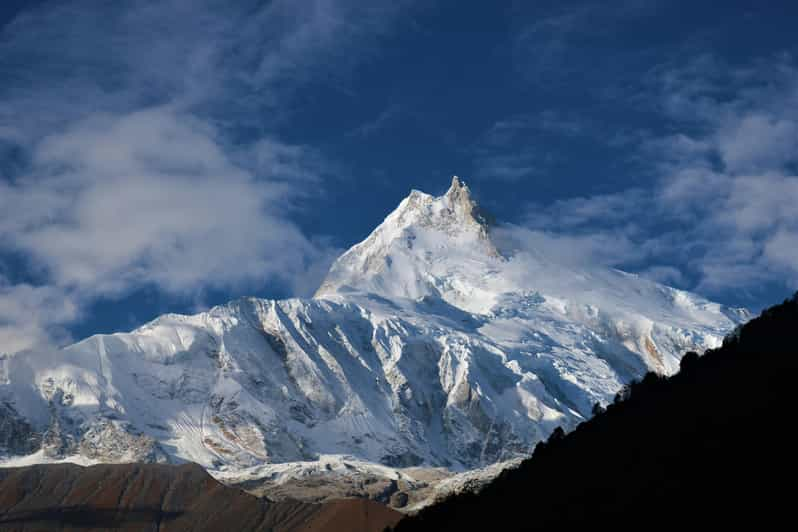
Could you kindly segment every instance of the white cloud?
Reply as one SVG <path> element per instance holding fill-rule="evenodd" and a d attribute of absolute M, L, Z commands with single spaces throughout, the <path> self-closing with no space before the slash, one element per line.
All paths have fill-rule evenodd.
<path fill-rule="evenodd" d="M 522 76 L 539 87 L 549 90 L 570 86 L 575 83 L 583 85 L 600 71 L 604 72 L 624 64 L 626 59 L 640 53 L 639 49 L 632 47 L 622 50 L 614 49 L 611 62 L 603 54 L 607 38 L 613 39 L 619 32 L 628 31 L 627 26 L 657 15 L 665 3 L 658 0 L 616 0 L 610 7 L 602 3 L 563 2 L 537 6 L 539 14 L 534 21 L 521 27 L 513 42 L 514 63 Z M 584 62 L 585 54 L 589 55 L 590 61 Z M 593 90 L 602 90 L 589 84 Z M 622 75 L 620 68 L 616 74 Z"/>
<path fill-rule="evenodd" d="M 396 104 L 391 104 L 381 112 L 373 119 L 362 124 L 347 133 L 347 135 L 357 137 L 368 138 L 383 131 L 393 122 L 400 119 L 408 111 L 401 106 Z"/>
<path fill-rule="evenodd" d="M 0 91 L 0 136 L 31 141 L 45 132 L 82 118 L 89 112 L 126 112 L 167 103 L 213 119 L 218 126 L 251 127 L 261 132 L 290 117 L 295 89 L 314 83 L 344 91 L 353 68 L 372 57 L 378 43 L 393 27 L 394 19 L 409 6 L 410 1 L 312 0 L 306 2 L 245 0 L 218 2 L 214 0 L 166 0 L 159 2 L 104 2 L 96 0 L 70 0 L 30 8 L 0 30 L 0 71 L 7 76 Z"/>
<path fill-rule="evenodd" d="M 519 251 L 542 255 L 556 263 L 567 265 L 582 265 L 586 264 L 609 267 L 614 267 L 629 261 L 640 254 L 633 242 L 624 235 L 614 231 L 594 232 L 587 234 L 571 234 L 548 230 L 536 230 L 521 226 L 505 225 L 495 229 L 492 235 L 500 249 L 512 255 Z"/>
<path fill-rule="evenodd" d="M 274 131 L 291 116 L 295 90 L 309 83 L 321 83 L 344 91 L 349 72 L 372 55 L 373 46 L 391 27 L 392 20 L 406 2 L 368 2 L 333 0 L 218 3 L 210 0 L 115 3 L 75 0 L 29 8 L 0 31 L 0 156 L 15 150 L 24 155 L 12 175 L 0 175 L 0 251 L 22 255 L 30 269 L 20 277 L 35 279 L 36 284 L 1 282 L 0 289 L 0 351 L 14 351 L 52 339 L 62 343 L 66 326 L 97 298 L 117 297 L 145 286 L 191 298 L 209 288 L 256 287 L 275 282 L 302 296 L 312 293 L 335 252 L 323 237 L 305 235 L 292 219 L 309 195 L 320 194 L 334 166 L 316 149 L 284 140 Z"/>
<path fill-rule="evenodd" d="M 151 283 L 168 292 L 187 292 L 203 285 L 220 286 L 279 277 L 288 280 L 297 273 L 306 271 L 320 253 L 286 217 L 289 203 L 299 190 L 280 181 L 260 179 L 233 163 L 216 140 L 212 127 L 160 107 L 121 116 L 90 117 L 59 134 L 45 138 L 34 154 L 32 171 L 4 190 L 0 234 L 1 239 L 45 267 L 51 283 L 82 294 L 98 296 L 124 292 L 132 286 Z M 303 168 L 302 148 L 266 141 L 258 145 L 260 157 L 273 162 L 272 171 L 311 181 L 318 177 L 315 168 Z"/>
<path fill-rule="evenodd" d="M 63 326 L 77 318 L 79 311 L 77 307 L 65 293 L 57 287 L 43 286 L 32 286 L 28 284 L 11 284 L 0 275 L 0 353 L 13 353 L 24 350 L 45 346 L 69 337 Z"/>
<path fill-rule="evenodd" d="M 731 172 L 746 171 L 755 171 L 764 168 L 778 167 L 795 160 L 798 155 L 798 123 L 793 119 L 774 116 L 762 113 L 754 113 L 736 119 L 718 132 L 717 147 L 726 168 Z"/>
<path fill-rule="evenodd" d="M 611 194 L 562 200 L 549 205 L 530 205 L 525 225 L 545 234 L 556 243 L 572 243 L 576 247 L 584 247 L 585 260 L 604 260 L 619 267 L 639 268 L 651 278 L 714 294 L 734 289 L 751 291 L 768 282 L 794 289 L 798 287 L 798 177 L 795 173 L 798 151 L 798 71 L 787 58 L 739 70 L 719 63 L 706 55 L 683 67 L 657 68 L 658 89 L 663 91 L 658 100 L 673 133 L 659 137 L 640 135 L 638 158 L 660 174 L 654 186 L 630 189 Z"/>
<path fill-rule="evenodd" d="M 680 270 L 673 266 L 667 266 L 659 265 L 646 268 L 639 273 L 643 276 L 666 285 L 673 286 L 682 286 L 685 282 L 684 276 Z"/>
<path fill-rule="evenodd" d="M 544 111 L 536 114 L 524 114 L 512 116 L 494 123 L 481 137 L 477 143 L 473 160 L 475 177 L 479 179 L 515 182 L 528 178 L 544 174 L 560 159 L 561 154 L 549 148 L 550 140 L 545 137 L 545 133 L 569 137 L 586 134 L 592 127 L 587 121 L 551 111 Z"/>
<path fill-rule="evenodd" d="M 766 260 L 775 267 L 783 271 L 785 275 L 789 276 L 788 281 L 794 286 L 798 286 L 798 230 L 792 230 L 778 229 L 765 243 L 763 252 Z"/>

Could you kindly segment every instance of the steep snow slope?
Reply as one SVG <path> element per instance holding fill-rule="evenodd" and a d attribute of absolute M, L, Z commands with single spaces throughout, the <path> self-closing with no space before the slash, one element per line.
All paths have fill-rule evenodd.
<path fill-rule="evenodd" d="M 451 187 L 445 196 L 437 198 L 416 190 L 412 191 L 369 237 L 346 252 L 336 261 L 315 296 L 323 297 L 338 293 L 359 292 L 371 292 L 393 298 L 397 297 L 414 299 L 425 296 L 437 296 L 462 309 L 477 312 L 487 310 L 495 295 L 497 276 L 503 261 L 488 234 L 487 220 L 470 196 L 468 188 L 455 177 Z"/>
<path fill-rule="evenodd" d="M 368 238 L 338 258 L 313 300 L 240 299 L 195 316 L 165 315 L 130 333 L 94 336 L 53 353 L 36 352 L 0 357 L 0 426 L 8 428 L 0 439 L 0 453 L 8 464 L 61 460 L 92 462 L 188 460 L 199 463 L 218 476 L 243 478 L 303 470 L 288 465 L 324 459 L 325 463 L 370 462 L 375 470 L 423 465 L 465 470 L 520 456 L 559 425 L 569 428 L 589 416 L 594 403 L 607 403 L 623 384 L 651 369 L 671 374 L 685 350 L 716 347 L 723 336 L 748 315 L 620 271 L 575 268 L 547 259 L 546 250 L 518 251 L 495 241 L 492 228 L 463 183 L 455 177 L 447 194 L 437 198 L 414 190 Z"/>

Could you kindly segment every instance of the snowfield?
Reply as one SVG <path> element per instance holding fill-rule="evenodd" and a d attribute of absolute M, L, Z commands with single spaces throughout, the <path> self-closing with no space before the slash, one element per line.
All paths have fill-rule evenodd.
<path fill-rule="evenodd" d="M 413 191 L 367 239 L 337 259 L 314 298 L 280 300 L 240 299 L 193 316 L 167 314 L 129 333 L 94 336 L 55 352 L 30 352 L 0 357 L 0 454 L 4 465 L 67 460 L 82 463 L 137 461 L 194 461 L 222 480 L 295 476 L 321 466 L 340 469 L 345 460 L 383 470 L 387 478 L 408 467 L 441 467 L 460 473 L 523 456 L 558 426 L 569 429 L 590 415 L 594 403 L 606 404 L 624 384 L 650 370 L 674 373 L 684 351 L 712 348 L 749 314 L 624 272 L 602 269 L 582 269 L 547 259 L 546 249 L 520 251 L 494 238 L 493 228 L 458 178 L 441 198 Z"/>

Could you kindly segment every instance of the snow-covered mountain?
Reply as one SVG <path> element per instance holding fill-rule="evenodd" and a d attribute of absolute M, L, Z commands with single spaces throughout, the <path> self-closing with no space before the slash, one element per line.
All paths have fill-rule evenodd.
<path fill-rule="evenodd" d="M 673 373 L 683 352 L 713 347 L 748 314 L 620 271 L 577 267 L 548 259 L 545 249 L 519 251 L 494 237 L 495 231 L 460 179 L 454 178 L 450 190 L 439 198 L 414 190 L 370 236 L 338 258 L 314 298 L 280 300 L 240 299 L 193 316 L 167 314 L 129 333 L 94 336 L 55 352 L 32 352 L 0 357 L 0 454 L 7 465 L 65 459 L 77 461 L 195 461 L 219 477 L 299 470 L 291 464 L 316 462 L 334 455 L 378 469 L 425 465 L 466 470 L 523 455 L 557 426 L 572 427 L 590 415 L 594 403 L 608 403 L 622 385 L 650 370 Z"/>

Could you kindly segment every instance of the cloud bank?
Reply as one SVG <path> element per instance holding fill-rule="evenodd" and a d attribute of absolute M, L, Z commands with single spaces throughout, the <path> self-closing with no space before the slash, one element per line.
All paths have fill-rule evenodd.
<path fill-rule="evenodd" d="M 336 252 L 322 239 L 307 237 L 293 220 L 309 195 L 322 194 L 325 180 L 334 174 L 335 165 L 313 148 L 283 140 L 277 127 L 290 119 L 295 92 L 310 83 L 340 85 L 376 40 L 380 39 L 403 4 L 320 0 L 302 4 L 293 2 L 135 1 L 122 4 L 82 0 L 54 3 L 24 11 L 0 31 L 0 71 L 7 82 L 0 89 L 0 260 L 17 260 L 21 266 L 0 276 L 0 352 L 12 352 L 69 340 L 67 329 L 96 300 L 119 297 L 146 287 L 177 296 L 191 296 L 209 289 L 256 288 L 275 283 L 296 296 L 311 294 Z"/>
<path fill-rule="evenodd" d="M 728 293 L 730 289 L 743 293 L 756 291 L 771 283 L 792 291 L 798 287 L 798 71 L 789 55 L 742 68 L 729 65 L 712 56 L 702 56 L 684 65 L 661 65 L 650 72 L 649 92 L 644 95 L 646 104 L 656 108 L 667 120 L 670 131 L 664 135 L 641 132 L 628 145 L 639 165 L 655 172 L 654 184 L 625 189 L 615 193 L 565 199 L 549 204 L 529 204 L 522 229 L 537 247 L 548 246 L 571 249 L 585 260 L 644 272 L 657 280 L 710 294 Z"/>

